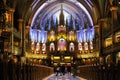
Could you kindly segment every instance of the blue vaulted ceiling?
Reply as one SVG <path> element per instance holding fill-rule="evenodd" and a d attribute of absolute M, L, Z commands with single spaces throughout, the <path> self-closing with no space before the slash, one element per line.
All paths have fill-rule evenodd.
<path fill-rule="evenodd" d="M 51 20 L 53 16 L 57 16 L 55 17 L 59 18 L 59 14 L 61 10 L 61 6 L 62 6 L 64 14 L 66 17 L 67 18 L 69 18 L 69 16 L 72 16 L 73 21 L 74 20 L 78 20 L 76 21 L 80 22 L 80 25 L 85 26 L 85 24 L 90 25 L 88 26 L 93 26 L 93 21 L 91 16 L 87 9 L 80 3 L 76 0 L 50 0 L 48 1 L 47 1 L 43 4 L 37 8 L 36 12 L 33 14 L 31 26 L 32 27 L 34 28 L 39 25 L 42 25 L 49 20 Z M 37 3 L 36 1 L 36 4 L 34 4 L 32 8 L 34 12 L 34 10 Z"/>

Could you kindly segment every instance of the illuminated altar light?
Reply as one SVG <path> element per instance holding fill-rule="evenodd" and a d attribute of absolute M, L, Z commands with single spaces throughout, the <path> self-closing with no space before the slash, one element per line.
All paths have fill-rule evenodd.
<path fill-rule="evenodd" d="M 55 36 L 50 36 L 49 39 L 49 41 L 55 41 Z"/>
<path fill-rule="evenodd" d="M 66 47 L 61 47 L 56 50 L 60 51 L 66 51 L 67 50 Z"/>
<path fill-rule="evenodd" d="M 35 43 L 33 41 L 31 44 L 31 50 L 34 51 L 35 47 Z"/>
<path fill-rule="evenodd" d="M 83 49 L 82 47 L 82 43 L 80 41 L 78 44 L 78 49 L 80 52 L 81 53 Z"/>
<path fill-rule="evenodd" d="M 55 39 L 55 32 L 53 31 L 51 31 L 48 37 L 48 40 L 51 41 L 55 41 L 56 37 Z"/>
<path fill-rule="evenodd" d="M 75 36 L 74 31 L 70 31 L 68 37 L 69 41 L 75 41 Z"/>
<path fill-rule="evenodd" d="M 59 33 L 57 37 L 57 41 L 58 40 L 62 38 L 67 39 L 67 35 L 64 33 Z"/>
<path fill-rule="evenodd" d="M 42 51 L 45 52 L 46 52 L 46 44 L 44 42 L 42 45 Z"/>
<path fill-rule="evenodd" d="M 70 36 L 68 37 L 69 41 L 72 41 L 72 37 Z"/>
<path fill-rule="evenodd" d="M 58 51 L 60 51 L 60 48 L 57 48 Z"/>
<path fill-rule="evenodd" d="M 88 43 L 86 41 L 84 44 L 84 49 L 86 53 L 88 50 Z"/>
<path fill-rule="evenodd" d="M 39 53 L 40 49 L 40 45 L 39 41 L 36 45 L 36 52 Z"/>
<path fill-rule="evenodd" d="M 58 46 L 58 51 L 66 51 L 66 40 L 64 38 L 60 38 L 57 44 Z"/>
<path fill-rule="evenodd" d="M 55 51 L 55 45 L 56 44 L 52 43 L 50 45 L 50 51 Z"/>
<path fill-rule="evenodd" d="M 63 51 L 66 51 L 66 47 L 64 47 Z"/>
<path fill-rule="evenodd" d="M 72 41 L 69 46 L 69 51 L 72 51 L 70 52 L 74 51 L 74 43 Z"/>
<path fill-rule="evenodd" d="M 10 21 L 9 16 L 11 15 L 6 12 L 5 14 L 6 18 L 6 22 Z"/>
<path fill-rule="evenodd" d="M 91 40 L 89 46 L 90 44 L 90 52 L 93 52 L 93 42 Z"/>
<path fill-rule="evenodd" d="M 47 31 L 43 31 L 42 33 L 42 37 L 40 38 L 42 38 L 41 42 L 44 43 L 48 42 L 47 41 Z"/>

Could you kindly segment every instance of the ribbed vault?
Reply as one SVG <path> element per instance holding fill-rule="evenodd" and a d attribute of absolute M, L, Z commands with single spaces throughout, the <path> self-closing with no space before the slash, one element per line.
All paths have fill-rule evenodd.
<path fill-rule="evenodd" d="M 50 20 L 51 17 L 55 15 L 55 14 L 61 10 L 61 4 L 63 8 L 63 10 L 64 12 L 73 17 L 73 19 L 76 19 L 82 23 L 80 24 L 84 26 L 84 24 L 86 24 L 90 26 L 94 26 L 94 22 L 92 21 L 94 21 L 92 16 L 94 15 L 90 13 L 92 12 L 89 12 L 91 8 L 90 5 L 86 4 L 88 3 L 85 4 L 89 6 L 89 10 L 87 10 L 87 8 L 78 1 L 76 0 L 52 0 L 50 1 L 42 2 L 44 3 L 40 5 L 40 4 L 41 3 L 37 2 L 32 5 L 32 9 L 33 13 L 31 17 L 31 20 L 29 24 L 31 23 L 31 27 L 35 27 L 39 25 L 42 25 L 44 21 Z"/>

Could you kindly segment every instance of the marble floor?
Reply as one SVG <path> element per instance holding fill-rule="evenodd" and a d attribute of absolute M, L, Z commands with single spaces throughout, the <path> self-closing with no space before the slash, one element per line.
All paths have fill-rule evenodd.
<path fill-rule="evenodd" d="M 73 77 L 73 76 L 68 74 L 62 75 L 57 75 L 57 76 L 54 74 L 51 75 L 43 79 L 44 80 L 87 80 L 85 79 L 77 76 Z"/>

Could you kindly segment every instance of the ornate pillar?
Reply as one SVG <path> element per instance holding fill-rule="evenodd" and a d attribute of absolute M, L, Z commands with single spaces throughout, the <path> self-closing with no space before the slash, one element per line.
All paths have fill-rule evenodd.
<path fill-rule="evenodd" d="M 111 28 L 112 32 L 112 37 L 113 45 L 116 41 L 114 30 L 114 27 L 118 27 L 116 26 L 117 22 L 117 13 L 118 7 L 116 6 L 111 6 L 110 9 L 112 17 L 112 24 Z"/>
<path fill-rule="evenodd" d="M 111 5 L 110 10 L 112 14 L 112 23 L 115 24 L 116 24 L 117 20 L 117 13 L 118 7 L 116 6 L 112 6 Z"/>
<path fill-rule="evenodd" d="M 22 51 L 23 49 L 22 50 L 23 45 L 22 42 L 23 44 L 23 36 L 22 38 L 23 34 L 23 19 L 18 19 L 18 24 L 20 35 L 20 40 L 21 38 L 20 44 L 21 52 L 24 52 Z M 21 54 L 22 56 L 22 53 Z"/>
<path fill-rule="evenodd" d="M 25 25 L 23 20 L 22 27 L 22 51 L 21 56 L 24 56 L 25 54 Z"/>
<path fill-rule="evenodd" d="M 14 11 L 15 11 L 13 8 L 9 8 L 9 21 L 11 25 L 11 33 L 12 31 L 11 40 L 11 44 L 12 48 L 11 46 L 12 50 L 11 48 L 12 55 L 14 52 L 14 17 L 13 19 L 14 15 Z"/>
<path fill-rule="evenodd" d="M 29 38 L 30 40 L 29 36 L 29 32 L 30 26 L 25 26 L 24 34 L 25 32 L 24 37 L 24 41 L 25 39 L 24 44 L 24 51 L 28 50 L 27 46 L 28 47 L 31 49 L 31 48 L 30 44 L 31 46 L 30 42 Z"/>
<path fill-rule="evenodd" d="M 99 34 L 100 38 L 100 54 L 103 54 L 103 50 L 105 46 L 104 33 L 103 35 L 104 29 L 104 27 L 105 19 L 103 18 L 99 20 L 99 26 L 100 36 Z"/>
<path fill-rule="evenodd" d="M 95 31 L 96 37 L 95 35 L 96 43 L 98 43 L 95 47 L 97 48 L 95 49 L 101 51 L 99 50 L 100 48 L 100 25 L 96 24 L 95 26 L 94 24 Z M 98 46 L 97 47 L 97 45 L 98 45 Z"/>
<path fill-rule="evenodd" d="M 24 19 L 18 19 L 18 24 L 20 35 L 21 40 L 20 43 L 20 47 L 22 47 L 22 32 L 23 28 L 22 30 L 23 26 L 22 28 L 23 20 Z"/>
<path fill-rule="evenodd" d="M 112 43 L 113 43 L 112 50 L 113 62 L 116 62 L 116 54 L 114 54 L 114 50 L 113 49 L 114 49 L 114 45 L 116 42 L 116 38 L 114 30 L 115 27 L 118 27 L 116 26 L 117 22 L 117 13 L 118 7 L 116 6 L 112 6 L 110 7 L 111 15 L 111 20 L 112 18 L 111 22 L 112 20 L 111 24 L 112 23 L 111 27 L 112 33 Z"/>
<path fill-rule="evenodd" d="M 102 47 L 105 48 L 106 46 L 105 42 L 105 38 L 104 38 L 106 33 L 104 32 L 106 32 L 107 24 L 106 25 L 107 21 L 106 18 L 102 18 L 101 21 L 102 29 L 101 34 L 102 32 Z"/>
<path fill-rule="evenodd" d="M 96 24 L 95 26 L 94 24 L 95 29 L 95 33 L 99 36 L 100 36 L 100 25 Z"/>

